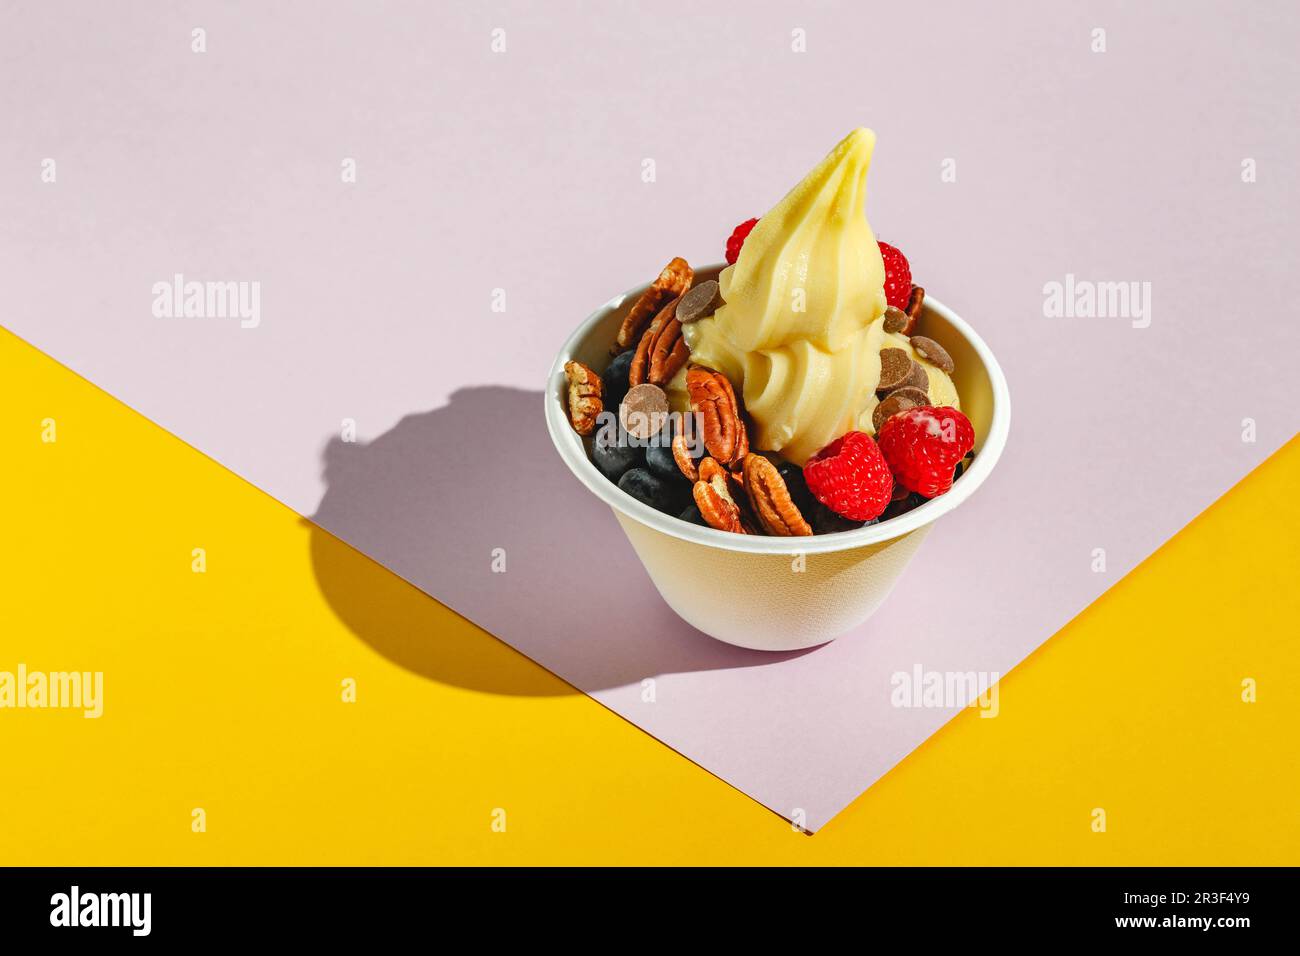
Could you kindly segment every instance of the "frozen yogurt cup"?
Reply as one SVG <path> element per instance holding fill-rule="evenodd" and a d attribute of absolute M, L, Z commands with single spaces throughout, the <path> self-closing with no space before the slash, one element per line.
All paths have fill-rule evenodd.
<path fill-rule="evenodd" d="M 609 347 L 634 302 L 649 288 L 649 283 L 616 296 L 585 319 L 563 345 L 552 367 L 545 395 L 546 424 L 558 453 L 580 481 L 610 507 L 664 601 L 685 621 L 712 638 L 743 647 L 779 652 L 810 647 L 837 638 L 867 620 L 885 599 L 933 523 L 973 495 L 996 466 L 1008 436 L 1011 402 L 1003 373 L 989 348 L 965 321 L 927 294 L 920 320 L 926 336 L 942 343 L 957 367 L 952 377 L 962 410 L 974 427 L 976 437 L 974 461 L 949 491 L 891 519 L 853 531 L 798 537 L 742 535 L 691 524 L 639 502 L 605 478 L 589 458 L 588 439 L 576 433 L 568 418 L 566 364 L 573 360 L 598 369 L 609 362 Z M 719 276 L 721 264 L 695 272 L 697 281 Z"/>

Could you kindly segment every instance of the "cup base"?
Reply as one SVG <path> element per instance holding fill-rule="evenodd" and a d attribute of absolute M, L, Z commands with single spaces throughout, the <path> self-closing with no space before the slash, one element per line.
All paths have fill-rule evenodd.
<path fill-rule="evenodd" d="M 929 525 L 889 540 L 842 551 L 814 554 L 751 554 L 706 548 L 659 532 L 615 510 L 616 517 L 662 598 L 679 617 L 705 634 L 731 645 L 766 651 L 800 650 L 829 642 L 858 626 L 876 611 L 923 540 Z"/>

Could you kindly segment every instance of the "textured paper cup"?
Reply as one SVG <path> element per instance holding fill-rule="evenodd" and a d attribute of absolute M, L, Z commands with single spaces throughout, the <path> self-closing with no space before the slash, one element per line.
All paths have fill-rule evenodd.
<path fill-rule="evenodd" d="M 587 442 L 573 431 L 567 418 L 565 363 L 573 358 L 602 371 L 621 320 L 647 286 L 640 286 L 612 299 L 589 316 L 562 347 L 551 370 L 545 397 L 547 428 L 560 455 L 579 480 L 610 506 L 661 596 L 682 619 L 715 639 L 747 648 L 775 651 L 805 648 L 830 641 L 865 621 L 882 604 L 934 521 L 961 504 L 977 490 L 996 465 L 1009 434 L 1010 398 L 1003 373 L 986 345 L 960 317 L 927 295 L 922 321 L 925 334 L 944 345 L 957 366 L 953 377 L 963 409 L 976 430 L 976 458 L 949 492 L 901 516 L 855 531 L 809 537 L 777 537 L 738 535 L 697 526 L 658 511 L 627 495 L 599 472 L 589 458 Z M 716 277 L 721 265 L 699 271 L 696 279 Z"/>

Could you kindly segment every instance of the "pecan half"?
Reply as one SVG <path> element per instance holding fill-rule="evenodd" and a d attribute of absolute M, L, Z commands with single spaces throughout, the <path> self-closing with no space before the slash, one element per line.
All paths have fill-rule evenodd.
<path fill-rule="evenodd" d="M 701 417 L 705 447 L 711 455 L 724 465 L 732 467 L 742 462 L 749 449 L 745 424 L 731 384 L 725 376 L 718 372 L 702 366 L 694 366 L 688 370 L 686 383 L 692 410 Z"/>
<path fill-rule="evenodd" d="M 705 482 L 712 482 L 719 479 L 725 480 L 727 476 L 727 471 L 719 463 L 719 462 L 711 457 L 706 457 L 699 462 L 698 471 L 699 480 Z"/>
<path fill-rule="evenodd" d="M 684 365 L 689 357 L 689 350 L 681 331 L 681 324 L 676 317 L 676 308 L 681 299 L 680 295 L 667 305 L 653 320 L 640 339 L 629 372 L 629 381 L 633 386 L 646 382 L 665 387 Z"/>
<path fill-rule="evenodd" d="M 916 285 L 912 285 L 905 311 L 909 319 L 903 329 L 903 334 L 910 336 L 916 328 L 923 305 L 925 294 L 924 288 Z"/>
<path fill-rule="evenodd" d="M 591 435 L 595 427 L 597 418 L 603 410 L 603 387 L 601 377 L 589 367 L 577 361 L 570 361 L 565 364 L 564 369 L 568 385 L 568 411 L 571 424 L 577 433 L 584 436 Z"/>
<path fill-rule="evenodd" d="M 706 458 L 701 461 L 698 471 L 699 479 L 694 485 L 693 496 L 701 515 L 709 526 L 719 530 L 742 534 L 746 533 L 741 520 L 741 512 L 730 491 L 727 471 L 712 458 Z"/>
<path fill-rule="evenodd" d="M 689 288 L 694 274 L 686 260 L 678 257 L 671 260 L 652 284 L 638 299 L 622 323 L 617 335 L 616 344 L 610 351 L 615 354 L 633 346 L 652 319 L 666 303 L 681 295 Z"/>
<path fill-rule="evenodd" d="M 681 431 L 674 435 L 671 444 L 671 449 L 674 460 L 683 475 L 692 482 L 699 480 L 698 469 L 690 451 L 686 434 Z"/>
<path fill-rule="evenodd" d="M 750 503 L 759 522 L 768 533 L 775 536 L 812 536 L 813 531 L 796 506 L 782 477 L 774 464 L 764 456 L 750 453 L 745 457 L 743 467 L 743 481 Z"/>
<path fill-rule="evenodd" d="M 674 316 L 666 325 L 652 346 L 650 367 L 648 379 L 651 383 L 666 387 L 686 363 L 689 357 L 689 347 L 682 334 L 680 321 Z"/>

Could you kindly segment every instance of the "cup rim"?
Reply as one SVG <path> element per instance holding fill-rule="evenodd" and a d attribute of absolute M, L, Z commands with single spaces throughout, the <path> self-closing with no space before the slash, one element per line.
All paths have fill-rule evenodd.
<path fill-rule="evenodd" d="M 958 315 L 927 292 L 923 307 L 940 315 L 968 342 L 986 368 L 993 394 L 993 409 L 990 425 L 979 453 L 950 491 L 890 520 L 852 531 L 821 535 L 790 537 L 740 535 L 690 523 L 657 510 L 632 497 L 602 475 L 587 455 L 585 443 L 573 432 L 562 398 L 567 386 L 563 368 L 597 323 L 631 297 L 637 297 L 650 286 L 649 282 L 614 297 L 593 311 L 567 338 L 552 365 L 545 394 L 547 428 L 555 448 L 570 470 L 587 488 L 617 512 L 663 534 L 706 547 L 735 552 L 776 555 L 819 554 L 846 551 L 894 540 L 933 522 L 968 499 L 992 472 L 1005 447 L 1010 425 L 1010 394 L 1002 369 L 984 340 Z M 702 267 L 699 272 L 726 268 L 724 263 Z"/>

